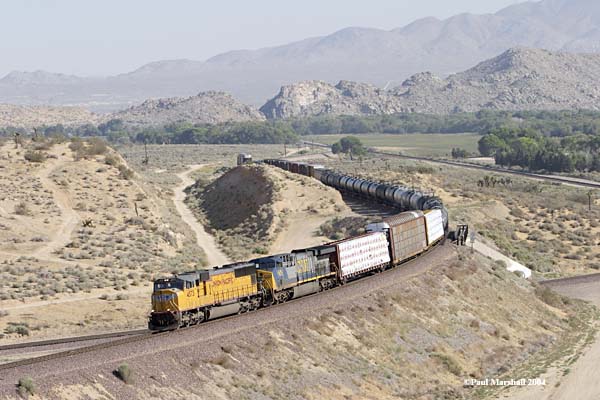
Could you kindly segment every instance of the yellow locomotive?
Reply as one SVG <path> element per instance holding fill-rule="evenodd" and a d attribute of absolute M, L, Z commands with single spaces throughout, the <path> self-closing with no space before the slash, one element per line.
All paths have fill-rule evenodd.
<path fill-rule="evenodd" d="M 256 263 L 243 263 L 229 265 L 206 270 L 182 273 L 168 278 L 159 279 L 154 282 L 154 290 L 152 296 L 152 311 L 150 315 L 148 325 L 150 330 L 165 330 L 192 325 L 208 320 L 231 314 L 241 313 L 257 309 L 261 306 L 262 298 L 262 286 L 256 272 Z"/>

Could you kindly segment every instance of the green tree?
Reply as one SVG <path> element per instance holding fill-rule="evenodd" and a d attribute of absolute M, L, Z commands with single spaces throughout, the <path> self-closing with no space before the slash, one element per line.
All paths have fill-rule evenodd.
<path fill-rule="evenodd" d="M 506 148 L 506 142 L 495 134 L 488 134 L 481 138 L 478 143 L 478 147 L 479 151 L 482 156 L 487 157 L 494 156 L 498 150 L 502 150 Z"/>
<path fill-rule="evenodd" d="M 351 155 L 350 156 L 352 160 L 354 156 L 364 156 L 367 152 L 361 141 L 357 138 L 353 136 L 347 136 L 332 145 L 332 152 L 335 154 L 342 153 Z"/>

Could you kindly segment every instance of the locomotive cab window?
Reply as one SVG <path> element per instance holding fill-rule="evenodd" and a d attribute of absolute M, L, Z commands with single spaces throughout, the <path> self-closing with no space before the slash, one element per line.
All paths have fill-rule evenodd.
<path fill-rule="evenodd" d="M 154 285 L 154 290 L 175 289 L 183 290 L 184 288 L 184 281 L 176 279 L 170 279 L 166 280 L 156 281 Z"/>

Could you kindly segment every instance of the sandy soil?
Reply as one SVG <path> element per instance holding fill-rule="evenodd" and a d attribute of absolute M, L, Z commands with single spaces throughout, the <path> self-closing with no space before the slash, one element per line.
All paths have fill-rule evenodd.
<path fill-rule="evenodd" d="M 270 173 L 277 179 L 286 180 L 286 188 L 280 192 L 282 197 L 273 204 L 275 215 L 282 215 L 282 210 L 286 210 L 285 224 L 280 224 L 282 229 L 271 246 L 269 254 L 274 254 L 321 244 L 331 240 L 319 234 L 319 227 L 328 220 L 334 217 L 348 217 L 359 216 L 348 207 L 339 192 L 309 178 L 292 175 L 293 180 L 288 173 L 276 168 L 271 168 Z"/>
<path fill-rule="evenodd" d="M 207 261 L 209 265 L 223 265 L 231 262 L 227 256 L 219 249 L 213 237 L 207 233 L 184 202 L 186 196 L 185 189 L 194 183 L 193 179 L 189 177 L 192 172 L 204 166 L 202 165 L 191 165 L 189 169 L 176 175 L 183 182 L 178 187 L 174 189 L 174 193 L 173 200 L 177 210 L 184 222 L 189 225 L 195 234 L 197 243 L 206 253 Z"/>

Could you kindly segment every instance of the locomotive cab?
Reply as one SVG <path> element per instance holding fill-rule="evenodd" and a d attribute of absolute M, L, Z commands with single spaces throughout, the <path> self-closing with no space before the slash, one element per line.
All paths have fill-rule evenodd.
<path fill-rule="evenodd" d="M 179 311 L 179 296 L 186 287 L 186 282 L 177 278 L 165 278 L 154 281 L 154 288 L 152 296 L 152 312 L 148 324 L 150 330 L 164 330 L 177 328 L 181 320 L 181 314 Z"/>

